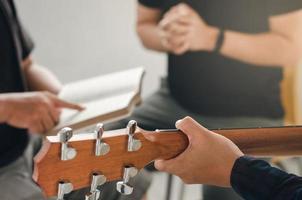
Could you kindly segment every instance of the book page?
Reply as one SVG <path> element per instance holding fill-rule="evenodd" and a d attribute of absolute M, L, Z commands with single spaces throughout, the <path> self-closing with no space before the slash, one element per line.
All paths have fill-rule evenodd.
<path fill-rule="evenodd" d="M 141 78 L 143 73 L 144 73 L 144 69 L 140 67 L 141 68 L 137 68 L 124 71 L 99 76 L 84 80 L 82 80 L 71 83 L 65 85 L 59 95 L 59 97 L 67 101 L 79 103 L 86 103 L 90 101 L 93 101 L 97 99 L 106 98 L 131 91 L 135 90 L 139 90 Z"/>
<path fill-rule="evenodd" d="M 115 113 L 111 117 L 118 119 L 128 116 L 130 111 L 128 107 L 131 106 L 132 101 L 140 101 L 140 93 L 142 78 L 144 72 L 144 68 L 137 68 L 111 74 L 110 74 L 68 84 L 64 86 L 59 96 L 63 99 L 72 102 L 79 103 L 85 107 L 85 110 L 81 111 L 81 112 L 68 109 L 63 109 L 60 119 L 60 123 L 52 130 L 49 132 L 53 133 L 64 127 L 68 126 L 72 127 L 80 123 L 84 126 L 90 126 L 89 121 L 93 121 L 93 119 L 104 119 L 101 117 L 111 113 Z M 115 119 L 110 119 L 111 121 Z"/>

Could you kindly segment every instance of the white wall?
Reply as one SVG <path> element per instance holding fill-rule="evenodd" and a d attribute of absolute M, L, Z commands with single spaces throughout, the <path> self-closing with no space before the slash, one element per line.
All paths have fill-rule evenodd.
<path fill-rule="evenodd" d="M 22 20 L 24 25 L 28 29 L 35 41 L 36 47 L 34 52 L 34 56 L 37 61 L 51 69 L 63 82 L 69 82 L 75 80 L 110 72 L 135 67 L 141 65 L 145 65 L 147 72 L 144 87 L 144 96 L 148 95 L 158 87 L 158 81 L 160 76 L 166 74 L 166 59 L 165 55 L 145 50 L 141 45 L 135 32 L 135 15 L 136 0 L 109 0 L 111 1 L 100 0 L 16 0 L 19 15 Z"/>

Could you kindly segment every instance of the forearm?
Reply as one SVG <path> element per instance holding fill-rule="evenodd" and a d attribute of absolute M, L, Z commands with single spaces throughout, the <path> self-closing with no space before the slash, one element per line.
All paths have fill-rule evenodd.
<path fill-rule="evenodd" d="M 254 159 L 245 157 L 240 157 L 235 163 L 234 167 L 232 171 L 231 180 L 231 184 L 235 191 L 241 195 L 244 199 L 251 200 L 264 200 L 268 199 L 283 200 L 292 200 L 301 199 L 302 195 L 302 178 L 294 175 L 288 174 L 276 168 L 272 167 L 264 161 Z"/>
<path fill-rule="evenodd" d="M 9 109 L 9 103 L 7 98 L 8 94 L 3 93 L 1 94 L 0 95 L 0 123 L 5 123 L 9 117 L 10 114 Z"/>
<path fill-rule="evenodd" d="M 32 91 L 48 91 L 55 94 L 58 94 L 61 89 L 62 86 L 60 82 L 55 76 L 54 74 L 47 69 L 34 63 L 31 63 L 26 66 L 23 66 L 23 68 L 29 89 Z"/>
<path fill-rule="evenodd" d="M 147 23 L 143 24 L 139 24 L 137 27 L 137 32 L 142 43 L 146 48 L 158 51 L 165 52 L 167 51 L 163 46 L 161 42 L 160 33 L 160 31 L 157 25 L 155 24 L 150 23 Z"/>
<path fill-rule="evenodd" d="M 251 34 L 245 34 L 227 30 L 225 33 L 225 38 L 224 43 L 221 50 L 222 55 L 231 58 L 252 64 L 262 66 L 296 66 L 299 61 L 299 50 L 298 45 L 293 42 L 285 37 L 281 35 L 273 33 Z"/>

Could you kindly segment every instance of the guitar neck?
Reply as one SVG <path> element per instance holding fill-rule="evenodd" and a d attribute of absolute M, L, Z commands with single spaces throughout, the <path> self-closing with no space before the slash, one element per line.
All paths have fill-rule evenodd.
<path fill-rule="evenodd" d="M 216 130 L 215 132 L 224 136 L 228 138 L 236 144 L 244 153 L 248 155 L 259 156 L 293 156 L 302 155 L 302 127 L 294 126 L 290 127 L 279 127 L 267 128 L 245 129 L 223 130 Z"/>
<path fill-rule="evenodd" d="M 302 127 L 296 126 L 290 127 L 284 127 L 262 128 L 233 129 L 223 129 L 213 130 L 214 132 L 224 136 L 234 142 L 245 154 L 255 156 L 295 156 L 302 155 Z M 168 152 L 164 155 L 161 156 L 165 158 L 173 157 L 177 155 L 185 149 L 188 141 L 183 136 L 182 138 L 183 133 L 178 130 L 159 130 L 154 133 L 165 133 L 160 135 L 158 139 L 162 145 L 170 148 L 170 152 Z M 171 142 L 172 135 L 177 135 L 178 141 Z M 175 154 L 171 156 L 172 149 L 174 149 Z M 174 148 L 178 148 L 176 152 Z M 173 137 L 174 141 L 176 137 Z"/>

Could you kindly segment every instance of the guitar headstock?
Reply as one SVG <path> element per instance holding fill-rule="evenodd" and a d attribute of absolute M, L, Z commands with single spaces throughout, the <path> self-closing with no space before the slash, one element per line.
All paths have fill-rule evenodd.
<path fill-rule="evenodd" d="M 47 136 L 41 150 L 35 158 L 35 169 L 33 178 L 43 190 L 46 196 L 58 196 L 62 199 L 65 194 L 77 189 L 87 187 L 91 188 L 91 193 L 86 195 L 97 195 L 97 186 L 101 185 L 108 181 L 121 180 L 117 185 L 117 190 L 124 194 L 130 194 L 133 188 L 128 183 L 129 179 L 135 176 L 139 170 L 155 159 L 166 159 L 175 157 L 187 147 L 188 142 L 187 137 L 178 131 L 171 131 L 168 133 L 160 131 L 146 131 L 138 127 L 135 121 L 130 121 L 126 129 L 116 130 L 117 131 L 104 132 L 102 124 L 97 125 L 95 132 L 82 134 L 73 135 L 71 129 L 65 128 L 60 131 L 57 136 Z"/>

